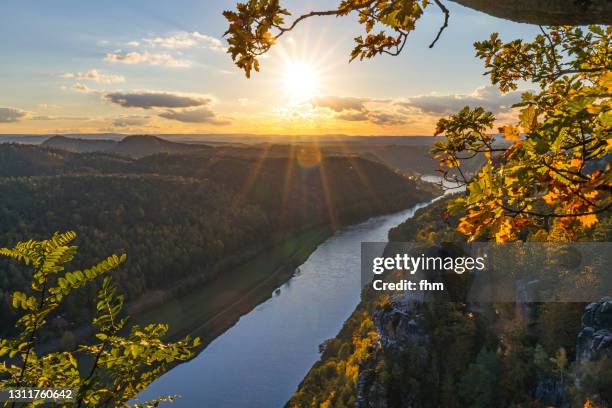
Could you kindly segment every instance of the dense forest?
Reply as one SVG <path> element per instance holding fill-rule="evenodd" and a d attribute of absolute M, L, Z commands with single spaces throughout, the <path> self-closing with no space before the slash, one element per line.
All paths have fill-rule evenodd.
<path fill-rule="evenodd" d="M 585 313 L 585 303 L 510 303 L 470 304 L 462 295 L 467 279 L 452 276 L 444 282 L 457 297 L 440 301 L 413 302 L 365 287 L 362 300 L 336 337 L 323 343 L 321 359 L 310 371 L 286 407 L 463 407 L 510 407 L 581 406 L 586 399 L 603 404 L 612 402 L 612 368 L 609 357 L 588 355 L 593 352 L 581 343 L 580 337 L 593 330 L 593 313 L 601 325 L 606 319 L 605 300 L 593 303 Z M 454 229 L 458 218 L 443 216 L 448 202 L 446 198 L 418 211 L 415 216 L 389 232 L 390 241 L 421 242 L 432 250 L 441 242 L 465 242 L 465 237 Z M 609 241 L 611 217 L 607 217 L 580 239 L 584 241 Z M 538 240 L 537 235 L 527 240 Z"/>
<path fill-rule="evenodd" d="M 355 157 L 327 156 L 248 157 L 214 156 L 196 149 L 182 154 L 159 154 L 137 159 L 106 153 L 77 153 L 40 147 L 0 144 L 0 224 L 2 228 L 2 246 L 9 246 L 21 240 L 43 238 L 57 231 L 73 230 L 77 232 L 83 258 L 89 262 L 97 260 L 109 253 L 128 253 L 128 261 L 119 272 L 118 284 L 131 302 L 155 290 L 169 291 L 186 279 L 190 284 L 206 282 L 228 267 L 238 264 L 259 251 L 299 231 L 322 225 L 335 227 L 376 214 L 397 210 L 431 197 L 432 193 L 418 190 L 416 184 L 393 172 L 382 164 Z M 0 295 L 2 328 L 9 328 L 13 317 L 8 306 L 10 292 L 22 288 L 29 278 L 20 267 L 3 263 L 0 269 Z M 85 300 L 97 290 L 93 286 L 85 296 L 68 298 L 64 311 L 71 311 L 56 322 L 58 329 L 77 325 L 90 313 Z"/>

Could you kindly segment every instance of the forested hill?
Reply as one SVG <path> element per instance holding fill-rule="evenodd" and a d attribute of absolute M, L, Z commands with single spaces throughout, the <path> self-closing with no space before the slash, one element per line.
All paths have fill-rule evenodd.
<path fill-rule="evenodd" d="M 98 152 L 105 152 L 137 158 L 160 153 L 171 153 L 188 152 L 199 149 L 206 149 L 211 147 L 204 145 L 191 145 L 183 143 L 172 142 L 158 137 L 152 136 L 138 135 L 128 136 L 119 141 L 102 139 L 86 139 L 70 138 L 58 135 L 51 137 L 42 143 L 43 147 L 58 149 L 79 153 Z"/>
<path fill-rule="evenodd" d="M 314 142 L 308 140 L 284 136 L 271 136 L 263 139 L 254 137 L 246 138 L 227 137 L 221 141 L 205 137 L 173 135 L 158 136 L 142 135 L 121 136 L 117 135 L 101 135 L 95 138 L 85 135 L 80 138 L 73 136 L 38 136 L 47 138 L 41 142 L 33 136 L 0 136 L 0 144 L 9 142 L 20 143 L 40 143 L 45 147 L 76 153 L 112 153 L 123 157 L 140 158 L 161 153 L 189 153 L 197 150 L 207 154 L 240 157 L 253 157 L 264 153 L 269 157 L 286 157 L 298 154 L 301 149 L 308 149 L 315 145 L 325 155 L 359 156 L 372 161 L 378 161 L 393 169 L 408 174 L 431 174 L 437 172 L 440 163 L 431 156 L 430 151 L 436 138 L 424 136 L 412 137 L 353 137 L 345 136 L 333 138 L 321 138 Z M 483 165 L 485 156 L 479 155 L 473 159 L 465 162 L 463 171 L 469 174 L 473 173 Z M 504 145 L 504 140 L 496 142 L 500 147 Z"/>
<path fill-rule="evenodd" d="M 354 157 L 323 157 L 319 163 L 306 163 L 294 157 L 277 158 L 255 157 L 217 157 L 201 152 L 178 155 L 165 154 L 134 159 L 103 153 L 80 154 L 31 146 L 0 145 L 0 246 L 10 246 L 21 240 L 47 237 L 57 230 L 75 230 L 79 235 L 79 259 L 91 263 L 111 253 L 128 252 L 128 262 L 117 280 L 131 301 L 156 289 L 164 290 L 185 278 L 205 282 L 230 265 L 241 261 L 266 246 L 298 230 L 321 225 L 338 226 L 380 213 L 398 210 L 430 198 L 432 193 L 419 191 L 414 183 L 400 176 L 381 164 Z M 14 318 L 7 307 L 11 290 L 23 288 L 28 279 L 20 267 L 3 263 L 0 267 L 1 328 L 11 327 L 8 321 Z M 87 288 L 91 293 L 67 299 L 67 310 L 78 314 L 67 319 L 77 321 L 87 314 L 95 288 Z"/>

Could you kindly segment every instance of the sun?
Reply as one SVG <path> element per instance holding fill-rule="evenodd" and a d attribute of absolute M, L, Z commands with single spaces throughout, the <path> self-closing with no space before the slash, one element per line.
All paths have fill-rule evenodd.
<path fill-rule="evenodd" d="M 319 83 L 319 74 L 313 65 L 303 62 L 289 62 L 286 66 L 283 78 L 283 84 L 284 90 L 289 98 L 294 103 L 302 103 L 307 101 L 317 94 Z"/>

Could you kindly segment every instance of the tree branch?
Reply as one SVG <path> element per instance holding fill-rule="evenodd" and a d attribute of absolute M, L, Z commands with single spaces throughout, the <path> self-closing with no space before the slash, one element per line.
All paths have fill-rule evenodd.
<path fill-rule="evenodd" d="M 612 203 L 606 206 L 597 210 L 589 212 L 571 213 L 562 214 L 554 213 L 541 213 L 529 211 L 526 211 L 522 209 L 519 210 L 513 209 L 502 204 L 500 207 L 505 210 L 511 213 L 516 214 L 523 214 L 530 215 L 538 217 L 543 217 L 566 218 L 573 218 L 582 216 L 593 215 L 601 213 L 608 211 L 612 208 Z"/>
<path fill-rule="evenodd" d="M 449 14 L 450 16 L 449 10 L 438 0 L 434 0 L 434 1 L 442 11 L 444 13 L 445 17 L 443 25 L 440 28 L 435 38 L 431 44 L 430 43 L 429 48 L 433 48 L 436 42 L 437 42 L 445 28 L 448 26 Z"/>
<path fill-rule="evenodd" d="M 552 62 L 556 68 L 560 71 L 562 70 L 557 60 L 555 52 L 555 46 L 551 38 L 541 25 L 539 25 L 540 30 L 549 43 L 550 47 L 550 51 L 549 56 L 550 57 Z"/>
<path fill-rule="evenodd" d="M 324 16 L 337 15 L 341 12 L 338 10 L 329 10 L 325 11 L 315 11 L 302 15 L 292 22 L 291 26 L 286 27 L 282 27 L 276 26 L 280 32 L 274 38 L 279 38 L 283 34 L 294 29 L 301 21 L 311 17 L 320 16 Z"/>

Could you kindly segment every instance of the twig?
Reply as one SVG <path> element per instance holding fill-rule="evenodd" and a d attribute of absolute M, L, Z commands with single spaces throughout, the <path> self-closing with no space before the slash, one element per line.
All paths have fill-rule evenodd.
<path fill-rule="evenodd" d="M 567 213 L 563 214 L 553 213 L 541 213 L 529 211 L 519 210 L 513 209 L 502 204 L 500 207 L 509 212 L 515 214 L 523 214 L 530 215 L 538 217 L 544 217 L 567 218 L 573 218 L 582 216 L 593 215 L 609 211 L 612 207 L 612 204 L 607 205 L 607 206 L 594 211 L 588 212 Z"/>
<path fill-rule="evenodd" d="M 324 16 L 337 15 L 341 12 L 338 10 L 330 10 L 326 11 L 315 11 L 302 15 L 295 20 L 293 22 L 290 26 L 283 28 L 284 27 L 275 26 L 281 31 L 275 38 L 279 37 L 286 32 L 293 30 L 298 23 L 305 19 L 316 16 Z"/>
<path fill-rule="evenodd" d="M 430 43 L 429 48 L 433 48 L 436 42 L 437 42 L 445 28 L 448 26 L 449 14 L 450 14 L 448 9 L 438 0 L 434 0 L 434 1 L 442 11 L 443 12 L 445 16 L 444 23 L 440 28 L 435 38 L 431 44 Z"/>

